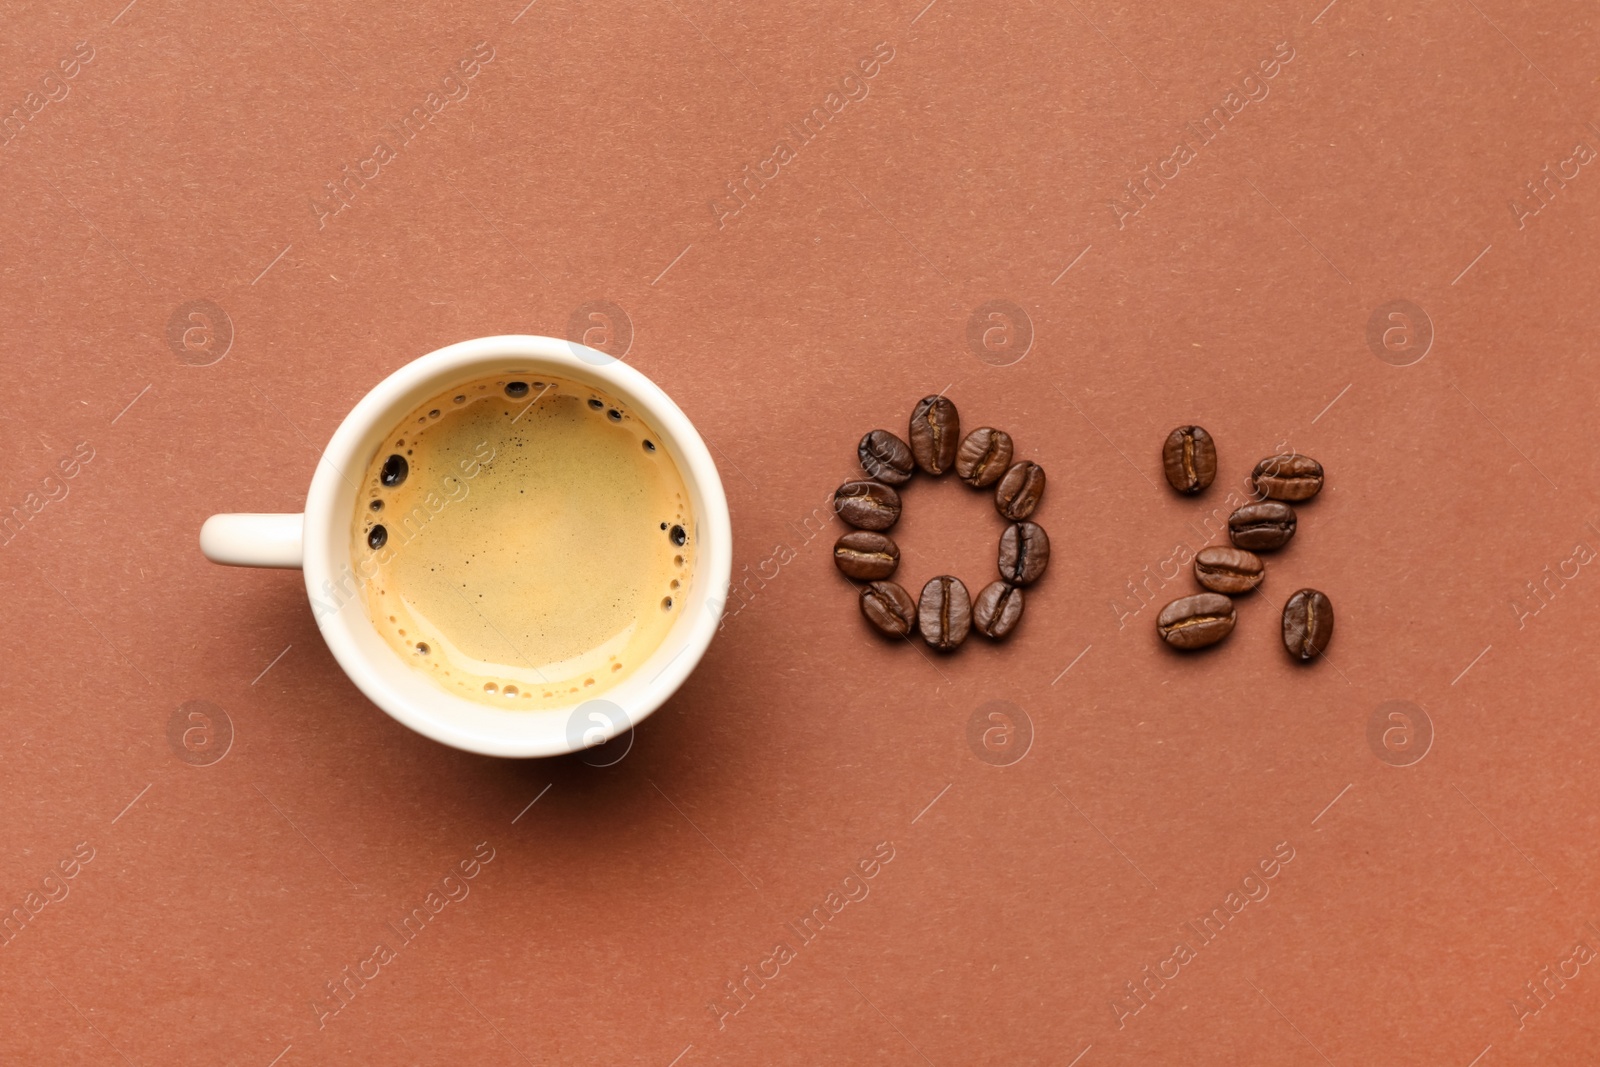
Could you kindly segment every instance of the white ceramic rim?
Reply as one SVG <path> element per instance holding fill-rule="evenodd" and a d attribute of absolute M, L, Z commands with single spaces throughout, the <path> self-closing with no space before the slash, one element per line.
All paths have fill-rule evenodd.
<path fill-rule="evenodd" d="M 451 344 L 403 366 L 373 388 L 342 421 L 319 462 L 306 501 L 303 530 L 303 576 L 323 637 L 339 664 L 372 703 L 408 727 L 448 746 L 494 756 L 527 757 L 564 754 L 619 735 L 649 716 L 679 688 L 699 662 L 719 626 L 733 564 L 731 523 L 721 478 L 704 442 L 683 411 L 645 375 L 608 355 L 568 341 L 533 335 L 502 335 Z M 679 468 L 689 493 L 696 556 L 681 615 L 658 649 L 621 682 L 597 696 L 623 714 L 606 709 L 575 732 L 571 725 L 588 701 L 580 693 L 572 702 L 548 710 L 503 710 L 451 693 L 408 666 L 371 623 L 356 585 L 350 549 L 351 527 L 361 497 L 359 482 L 379 446 L 420 403 L 454 385 L 503 372 L 535 376 L 541 372 L 594 385 L 639 413 Z"/>

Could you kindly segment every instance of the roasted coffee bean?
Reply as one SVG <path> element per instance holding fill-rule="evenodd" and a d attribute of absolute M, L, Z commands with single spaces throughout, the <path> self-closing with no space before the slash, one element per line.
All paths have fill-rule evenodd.
<path fill-rule="evenodd" d="M 903 587 L 892 581 L 875 581 L 861 589 L 859 603 L 862 614 L 877 630 L 890 637 L 905 637 L 911 632 L 917 622 L 917 604 Z"/>
<path fill-rule="evenodd" d="M 1012 585 L 1025 586 L 1037 581 L 1044 572 L 1050 557 L 1050 545 L 1048 536 L 1042 527 L 1030 520 L 1009 525 L 1000 537 L 998 565 L 1001 578 Z"/>
<path fill-rule="evenodd" d="M 950 650 L 960 645 L 968 635 L 972 619 L 971 603 L 967 589 L 959 579 L 952 576 L 945 575 L 933 578 L 924 586 L 919 599 L 917 613 L 919 629 L 926 643 L 939 650 Z"/>
<path fill-rule="evenodd" d="M 994 639 L 1004 639 L 1014 630 L 1023 613 L 1024 597 L 1022 590 L 1002 581 L 996 581 L 985 587 L 973 603 L 973 625 L 981 634 Z"/>
<path fill-rule="evenodd" d="M 1316 496 L 1323 486 L 1324 474 L 1321 464 L 1310 457 L 1297 454 L 1283 454 L 1261 460 L 1254 469 L 1251 480 L 1259 495 L 1275 500 L 1297 502 Z"/>
<path fill-rule="evenodd" d="M 858 480 L 845 483 L 835 493 L 834 508 L 844 521 L 861 529 L 881 531 L 892 527 L 900 517 L 901 505 L 898 493 L 892 488 L 876 481 Z"/>
<path fill-rule="evenodd" d="M 1201 593 L 1173 601 L 1161 610 L 1157 620 L 1158 633 L 1167 644 L 1175 648 L 1187 650 L 1210 646 L 1222 640 L 1233 630 L 1236 620 L 1234 605 L 1230 598 L 1219 593 Z"/>
<path fill-rule="evenodd" d="M 959 416 L 954 403 L 941 396 L 928 396 L 918 402 L 910 419 L 909 428 L 910 447 L 917 465 L 927 473 L 938 475 L 951 468 L 955 461 L 960 441 L 959 432 Z"/>
<path fill-rule="evenodd" d="M 1308 588 L 1294 592 L 1284 607 L 1282 629 L 1284 644 L 1291 657 L 1301 662 L 1309 662 L 1324 651 L 1330 642 L 1334 627 L 1334 615 L 1330 599 L 1320 591 Z"/>
<path fill-rule="evenodd" d="M 883 534 L 865 530 L 855 530 L 842 535 L 834 546 L 834 560 L 839 570 L 849 578 L 865 581 L 873 581 L 890 577 L 896 569 L 899 561 L 899 551 L 893 540 Z"/>
<path fill-rule="evenodd" d="M 380 471 L 380 482 L 387 487 L 396 487 L 404 482 L 409 472 L 409 465 L 406 459 L 398 454 L 391 454 L 386 460 Z"/>
<path fill-rule="evenodd" d="M 1199 493 L 1211 484 L 1216 474 L 1217 462 L 1215 445 L 1211 436 L 1204 428 L 1197 426 L 1182 426 L 1171 431 L 1164 444 L 1162 456 L 1165 475 L 1170 485 L 1179 492 L 1188 495 Z"/>
<path fill-rule="evenodd" d="M 1229 536 L 1235 546 L 1252 551 L 1279 549 L 1293 537 L 1296 527 L 1296 515 L 1292 507 L 1276 500 L 1241 506 L 1229 517 Z"/>
<path fill-rule="evenodd" d="M 1196 580 L 1207 589 L 1219 593 L 1235 595 L 1251 591 L 1260 585 L 1265 575 L 1265 565 L 1259 557 L 1248 551 L 1227 546 L 1207 546 L 1196 555 L 1193 567 Z"/>
<path fill-rule="evenodd" d="M 1011 437 L 1004 432 L 984 426 L 968 434 L 959 447 L 955 463 L 956 474 L 966 483 L 977 488 L 985 487 L 999 480 L 1006 472 L 1011 463 L 1013 444 Z"/>
<path fill-rule="evenodd" d="M 869 477 L 890 485 L 900 485 L 909 480 L 915 471 L 915 461 L 910 448 L 905 442 L 889 431 L 877 429 L 864 436 L 858 446 L 858 456 L 862 467 Z"/>
<path fill-rule="evenodd" d="M 1031 461 L 1024 460 L 1010 467 L 1000 480 L 996 488 L 995 501 L 997 510 L 1006 520 L 1019 521 L 1028 518 L 1036 508 L 1045 488 L 1046 478 L 1043 468 Z"/>

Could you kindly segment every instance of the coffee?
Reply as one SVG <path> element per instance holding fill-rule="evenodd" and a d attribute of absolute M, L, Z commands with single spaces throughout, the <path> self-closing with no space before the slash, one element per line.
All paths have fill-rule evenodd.
<path fill-rule="evenodd" d="M 1157 620 L 1158 633 L 1167 644 L 1177 649 L 1192 650 L 1216 644 L 1231 633 L 1236 623 L 1236 614 L 1232 600 L 1223 594 L 1209 592 L 1194 595 L 1170 602 L 1160 613 Z"/>
<path fill-rule="evenodd" d="M 1173 429 L 1164 443 L 1162 453 L 1164 473 L 1170 485 L 1179 492 L 1188 495 L 1199 493 L 1210 485 L 1216 476 L 1217 458 L 1214 440 L 1203 427 L 1189 425 Z"/>
<path fill-rule="evenodd" d="M 959 478 L 974 488 L 984 488 L 999 480 L 1011 465 L 1014 445 L 1010 434 L 988 427 L 982 427 L 969 433 L 958 448 L 954 467 Z"/>
<path fill-rule="evenodd" d="M 368 615 L 387 642 L 413 669 L 452 692 L 507 710 L 552 708 L 597 695 L 630 675 L 660 646 L 679 614 L 694 569 L 695 526 L 683 477 L 656 434 L 627 404 L 585 384 L 543 376 L 506 374 L 460 385 L 420 405 L 382 442 L 361 478 L 361 503 L 353 525 L 352 550 Z"/>
<path fill-rule="evenodd" d="M 888 636 L 907 636 L 914 627 L 929 645 L 944 652 L 960 646 L 972 628 L 993 639 L 1004 639 L 1017 627 L 1024 609 L 1023 587 L 1037 581 L 1047 566 L 1051 546 L 1043 528 L 1028 520 L 1038 506 L 1047 482 L 1043 468 L 1028 459 L 1013 463 L 1015 445 L 1010 435 L 992 427 L 981 427 L 960 438 L 960 416 L 953 402 L 939 394 L 918 400 L 909 419 L 907 442 L 882 428 L 868 432 L 859 442 L 856 455 L 869 480 L 850 480 L 836 490 L 833 507 L 841 519 L 857 529 L 841 535 L 834 547 L 835 566 L 849 579 L 871 583 L 860 590 L 859 609 L 872 626 Z M 898 569 L 899 549 L 884 532 L 897 524 L 903 510 L 899 487 L 910 480 L 917 469 L 936 477 L 951 469 L 973 489 L 993 489 L 995 509 L 1009 521 L 1000 538 L 997 562 L 1002 581 L 990 582 L 974 599 L 960 579 L 943 574 L 926 583 L 916 600 L 889 578 Z"/>
<path fill-rule="evenodd" d="M 1004 639 L 1014 630 L 1022 615 L 1024 607 L 1024 595 L 1021 589 L 1002 581 L 991 582 L 980 592 L 972 604 L 973 627 L 986 636 L 997 640 Z"/>
<path fill-rule="evenodd" d="M 905 637 L 911 632 L 917 621 L 917 605 L 908 592 L 894 581 L 872 581 L 861 590 L 859 601 L 861 613 L 875 628 L 886 636 Z"/>
<path fill-rule="evenodd" d="M 1252 551 L 1263 551 L 1281 548 L 1292 538 L 1296 530 L 1297 518 L 1294 509 L 1285 503 L 1270 500 L 1258 503 L 1243 505 L 1231 514 L 1228 521 L 1230 538 L 1236 547 Z"/>
<path fill-rule="evenodd" d="M 1303 502 L 1316 496 L 1325 484 L 1322 464 L 1307 456 L 1289 452 L 1260 460 L 1251 473 L 1251 484 L 1259 500 L 1237 508 L 1227 519 L 1231 546 L 1215 545 L 1202 548 L 1193 559 L 1194 578 L 1209 591 L 1170 602 L 1156 619 L 1159 636 L 1170 646 L 1182 649 L 1204 648 L 1223 640 L 1235 628 L 1237 617 L 1230 596 L 1258 591 L 1267 571 L 1264 561 L 1254 553 L 1282 548 L 1295 536 L 1298 515 L 1288 502 Z M 1328 596 L 1314 589 L 1301 589 L 1288 599 L 1282 613 L 1282 640 L 1291 657 L 1304 664 L 1322 653 L 1332 636 L 1334 619 Z M 1190 425 L 1172 430 L 1162 449 L 1164 472 L 1171 487 L 1186 495 L 1201 492 L 1214 480 L 1217 465 L 1215 443 L 1203 428 Z M 1003 577 L 1017 567 L 1018 534 L 1026 523 L 1008 530 L 1010 546 L 1002 539 L 1000 566 Z"/>
<path fill-rule="evenodd" d="M 871 431 L 864 436 L 858 446 L 858 457 L 862 467 L 868 477 L 889 485 L 901 485 L 910 479 L 915 471 L 915 463 L 910 447 L 898 437 L 889 431 L 880 429 Z"/>
<path fill-rule="evenodd" d="M 1195 555 L 1193 569 L 1197 581 L 1208 590 L 1220 593 L 1235 595 L 1251 591 L 1260 585 L 1265 575 L 1265 563 L 1252 552 L 1227 546 L 1208 546 Z"/>
<path fill-rule="evenodd" d="M 1030 585 L 1039 579 L 1049 562 L 1050 550 L 1049 538 L 1042 527 L 1030 521 L 1012 523 L 1003 532 L 1000 540 L 997 561 L 1000 575 L 1008 583 L 1018 586 Z"/>
<path fill-rule="evenodd" d="M 933 578 L 924 587 L 918 600 L 917 615 L 919 629 L 925 641 L 934 648 L 947 651 L 958 647 L 967 637 L 972 621 L 972 609 L 968 590 L 958 578 L 945 575 Z"/>
<path fill-rule="evenodd" d="M 959 445 L 959 415 L 953 402 L 942 396 L 935 395 L 923 398 L 915 407 L 909 423 L 910 446 L 916 463 L 926 473 L 938 476 L 954 465 Z"/>
<path fill-rule="evenodd" d="M 1308 588 L 1297 591 L 1289 599 L 1283 611 L 1282 630 L 1283 642 L 1291 657 L 1301 662 L 1309 662 L 1322 653 L 1330 642 L 1334 627 L 1334 617 L 1331 602 L 1327 596 L 1318 590 Z"/>
<path fill-rule="evenodd" d="M 867 530 L 853 530 L 841 536 L 834 546 L 834 559 L 837 567 L 846 577 L 857 580 L 874 581 L 889 578 L 898 567 L 899 551 L 894 541 L 883 534 Z"/>
<path fill-rule="evenodd" d="M 1258 462 L 1252 473 L 1252 483 L 1258 495 L 1274 500 L 1296 502 L 1307 500 L 1319 493 L 1325 480 L 1322 465 L 1310 457 L 1298 454 L 1284 454 L 1266 458 Z"/>
<path fill-rule="evenodd" d="M 995 501 L 997 510 L 1006 519 L 1016 521 L 1027 519 L 1037 507 L 1045 487 L 1046 477 L 1043 468 L 1031 461 L 1024 460 L 1010 467 L 1002 477 L 996 488 Z"/>
<path fill-rule="evenodd" d="M 901 503 L 898 493 L 889 486 L 872 480 L 854 480 L 843 484 L 835 492 L 834 509 L 846 523 L 864 530 L 881 531 L 891 527 L 900 519 Z"/>

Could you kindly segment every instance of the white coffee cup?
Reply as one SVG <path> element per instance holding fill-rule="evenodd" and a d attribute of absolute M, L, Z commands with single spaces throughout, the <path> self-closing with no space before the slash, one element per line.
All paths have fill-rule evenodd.
<path fill-rule="evenodd" d="M 218 514 L 206 520 L 200 533 L 201 551 L 213 562 L 242 566 L 300 568 L 323 637 L 341 667 L 370 700 L 403 724 L 443 744 L 488 755 L 522 757 L 561 754 L 600 744 L 626 732 L 666 701 L 696 667 L 717 629 L 729 584 L 732 557 L 731 524 L 721 478 L 701 436 L 677 405 L 645 375 L 602 352 L 563 340 L 527 334 L 480 338 L 451 345 L 406 364 L 372 389 L 342 421 L 317 464 L 303 514 Z M 655 438 L 677 465 L 688 490 L 697 541 L 694 572 L 680 601 L 686 607 L 657 650 L 602 697 L 541 711 L 502 711 L 448 691 L 408 665 L 373 625 L 366 612 L 356 570 L 351 551 L 351 531 L 362 502 L 358 484 L 380 445 L 419 404 L 457 385 L 505 372 L 536 377 L 540 372 L 592 385 L 629 405 L 655 432 Z"/>

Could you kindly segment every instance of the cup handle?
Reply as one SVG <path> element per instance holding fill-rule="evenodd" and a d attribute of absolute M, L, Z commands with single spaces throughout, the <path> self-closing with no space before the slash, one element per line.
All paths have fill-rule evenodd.
<path fill-rule="evenodd" d="M 205 521 L 200 532 L 201 552 L 214 563 L 238 566 L 299 569 L 303 564 L 302 541 L 304 514 L 278 514 L 240 513 L 214 515 Z"/>

